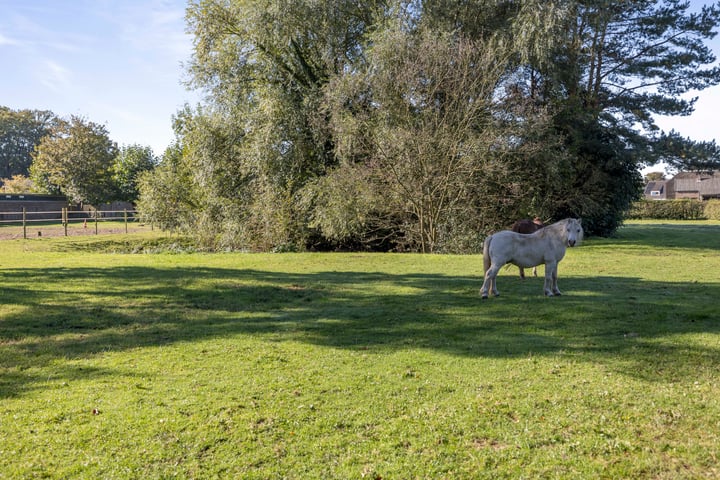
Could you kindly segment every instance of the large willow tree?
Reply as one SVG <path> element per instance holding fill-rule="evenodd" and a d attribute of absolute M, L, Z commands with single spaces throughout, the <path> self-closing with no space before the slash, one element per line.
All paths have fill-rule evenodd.
<path fill-rule="evenodd" d="M 202 0 L 190 4 L 187 15 L 189 28 L 195 35 L 195 52 L 189 67 L 193 85 L 208 91 L 208 105 L 195 112 L 184 111 L 179 117 L 178 127 L 187 162 L 193 165 L 197 187 L 205 191 L 202 210 L 198 215 L 205 233 L 218 236 L 221 242 L 264 249 L 308 244 L 312 234 L 297 206 L 296 195 L 308 180 L 324 174 L 327 168 L 336 163 L 333 140 L 322 127 L 324 119 L 318 116 L 324 86 L 331 79 L 361 62 L 366 34 L 388 6 L 382 1 L 274 1 Z"/>

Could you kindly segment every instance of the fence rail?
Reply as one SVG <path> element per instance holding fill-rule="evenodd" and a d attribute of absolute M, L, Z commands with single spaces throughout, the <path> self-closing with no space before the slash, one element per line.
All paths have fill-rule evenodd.
<path fill-rule="evenodd" d="M 123 221 L 125 233 L 128 233 L 128 223 L 136 220 L 137 210 L 101 210 L 77 211 L 64 208 L 59 211 L 28 211 L 24 208 L 20 211 L 0 212 L 0 227 L 7 226 L 22 226 L 23 238 L 27 239 L 27 231 L 30 226 L 36 224 L 52 225 L 57 223 L 64 228 L 64 236 L 68 236 L 68 226 L 72 223 L 82 223 L 86 229 L 89 225 L 94 226 L 95 234 L 99 234 L 99 224 L 104 221 Z"/>

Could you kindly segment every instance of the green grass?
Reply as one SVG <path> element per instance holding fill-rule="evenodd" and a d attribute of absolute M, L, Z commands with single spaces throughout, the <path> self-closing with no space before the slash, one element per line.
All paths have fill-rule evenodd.
<path fill-rule="evenodd" d="M 632 222 L 613 239 L 590 239 L 580 248 L 569 250 L 559 269 L 561 298 L 543 298 L 541 278 L 517 279 L 517 268 L 503 269 L 497 281 L 501 297 L 479 300 L 482 263 L 480 256 L 373 254 L 193 254 L 180 238 L 162 238 L 157 232 L 126 236 L 10 240 L 0 243 L 0 478 L 526 478 L 720 478 L 720 387 L 717 374 L 720 363 L 720 223 L 659 224 Z"/>

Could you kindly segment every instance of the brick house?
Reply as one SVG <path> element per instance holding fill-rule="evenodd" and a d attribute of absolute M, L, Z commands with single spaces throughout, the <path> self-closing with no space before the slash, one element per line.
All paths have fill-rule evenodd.
<path fill-rule="evenodd" d="M 658 181 L 649 181 L 645 187 L 644 193 L 645 199 L 659 200 L 663 200 L 667 199 L 667 180 L 660 180 Z"/>
<path fill-rule="evenodd" d="M 680 172 L 671 179 L 667 180 L 647 182 L 643 196 L 647 199 L 661 200 L 668 199 L 687 199 L 706 200 L 716 198 L 720 198 L 720 170 L 708 173 Z"/>

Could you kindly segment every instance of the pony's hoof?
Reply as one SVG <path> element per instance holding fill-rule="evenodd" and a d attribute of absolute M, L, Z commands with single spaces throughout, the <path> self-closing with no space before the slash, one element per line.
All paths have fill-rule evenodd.
<path fill-rule="evenodd" d="M 481 298 L 482 300 L 486 300 L 488 299 L 488 295 L 486 294 L 482 295 L 481 294 Z"/>

